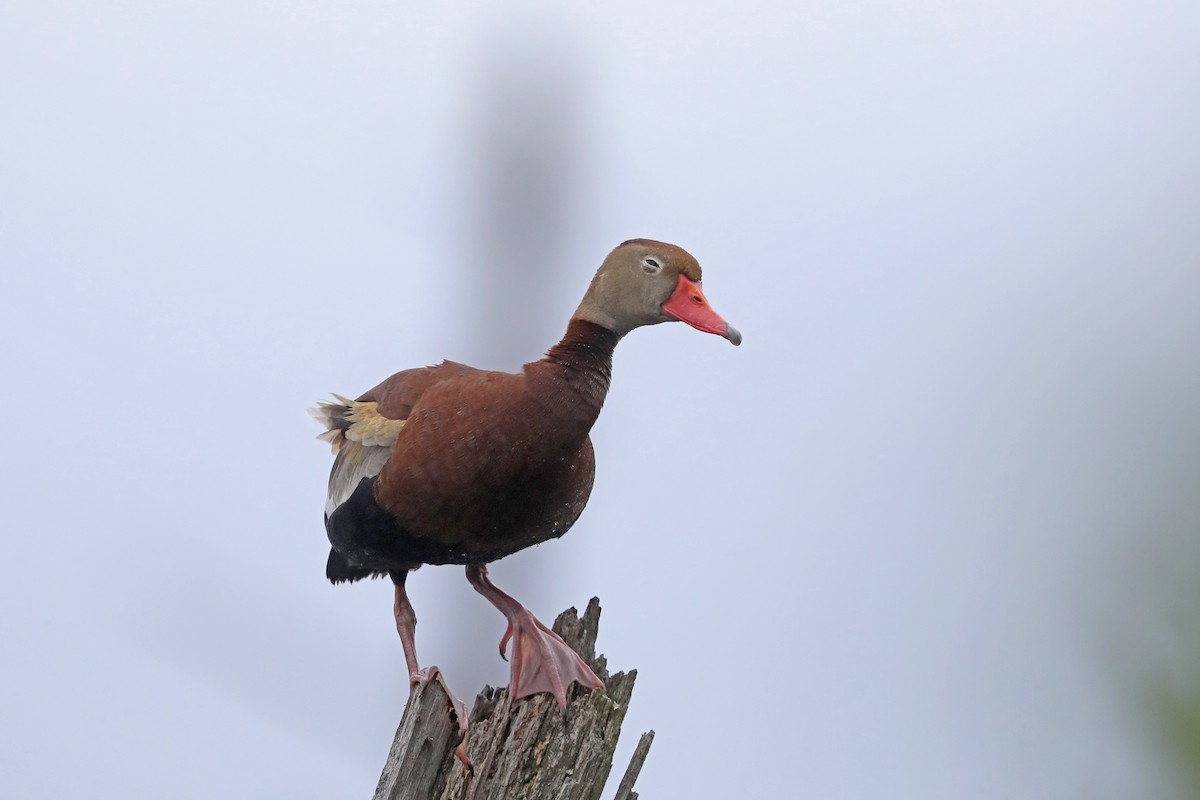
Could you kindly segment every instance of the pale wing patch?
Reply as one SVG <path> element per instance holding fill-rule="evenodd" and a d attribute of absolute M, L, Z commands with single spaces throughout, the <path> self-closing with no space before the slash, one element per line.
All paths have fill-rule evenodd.
<path fill-rule="evenodd" d="M 330 476 L 325 514 L 329 515 L 350 497 L 363 479 L 378 475 L 390 457 L 391 451 L 390 446 L 364 446 L 358 442 L 349 441 L 343 443 L 338 453 Z"/>
<path fill-rule="evenodd" d="M 377 403 L 353 401 L 334 393 L 337 402 L 320 402 L 317 408 L 307 409 L 310 416 L 329 430 L 316 437 L 330 443 L 333 452 L 338 454 L 346 440 L 356 442 L 364 446 L 390 446 L 395 441 L 405 421 L 389 419 L 378 413 Z"/>
<path fill-rule="evenodd" d="M 389 446 L 394 443 L 405 421 L 390 419 L 379 414 L 376 402 L 351 402 L 345 416 L 350 424 L 344 436 L 351 441 L 358 442 L 365 446 Z"/>
<path fill-rule="evenodd" d="M 320 402 L 317 408 L 309 409 L 308 414 L 327 428 L 318 438 L 329 442 L 336 456 L 329 482 L 327 503 L 325 512 L 327 516 L 350 497 L 363 479 L 377 476 L 390 457 L 391 448 L 404 424 L 404 420 L 393 420 L 379 414 L 376 402 L 357 402 L 335 394 L 336 402 Z"/>

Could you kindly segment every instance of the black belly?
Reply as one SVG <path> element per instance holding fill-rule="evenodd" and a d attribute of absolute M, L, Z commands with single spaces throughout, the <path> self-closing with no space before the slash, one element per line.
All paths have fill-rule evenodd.
<path fill-rule="evenodd" d="M 476 541 L 468 545 L 439 541 L 435 536 L 421 535 L 410 530 L 399 519 L 376 502 L 374 492 L 376 477 L 361 480 L 349 499 L 326 518 L 327 534 L 333 549 L 327 567 L 327 577 L 335 583 L 412 570 L 423 564 L 473 564 L 490 563 L 534 544 L 563 535 L 571 526 L 586 501 L 586 494 L 573 511 L 564 515 L 562 503 L 551 524 L 533 525 L 504 525 L 510 535 L 490 537 L 487 543 Z"/>

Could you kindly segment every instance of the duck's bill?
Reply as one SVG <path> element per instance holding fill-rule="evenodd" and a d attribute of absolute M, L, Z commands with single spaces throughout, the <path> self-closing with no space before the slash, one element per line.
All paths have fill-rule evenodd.
<path fill-rule="evenodd" d="M 686 323 L 699 330 L 721 336 L 729 340 L 734 345 L 740 345 L 743 337 L 738 330 L 729 324 L 712 309 L 702 291 L 700 282 L 693 281 L 680 274 L 676 289 L 672 295 L 661 307 L 664 313 Z"/>

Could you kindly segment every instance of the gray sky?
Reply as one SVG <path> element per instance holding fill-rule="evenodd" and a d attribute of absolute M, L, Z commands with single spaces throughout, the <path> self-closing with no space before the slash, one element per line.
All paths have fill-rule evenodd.
<path fill-rule="evenodd" d="M 408 691 L 386 583 L 328 586 L 321 512 L 330 456 L 302 410 L 332 391 L 356 395 L 395 370 L 450 358 L 510 369 L 554 343 L 605 252 L 634 235 L 676 241 L 701 259 L 708 298 L 747 338 L 741 349 L 677 324 L 636 332 L 617 348 L 613 389 L 594 434 L 599 470 L 590 509 L 566 538 L 496 564 L 492 577 L 544 618 L 598 594 L 605 605 L 600 645 L 614 668 L 640 668 L 619 760 L 647 728 L 659 733 L 638 787 L 645 797 L 1117 798 L 1169 792 L 1160 762 L 1115 676 L 1110 616 L 1131 584 L 1111 579 L 1160 513 L 1197 497 L 1200 389 L 1200 7 L 1193 3 L 945 3 L 577 4 L 569 14 L 533 4 L 499 17 L 486 3 L 7 3 L 0 6 L 0 291 L 5 417 L 14 426 L 2 470 L 9 546 L 0 594 L 0 796 L 148 796 L 320 798 L 369 795 Z M 422 662 L 440 664 L 463 697 L 508 676 L 494 650 L 504 622 L 452 567 L 422 569 L 410 579 Z M 495 224 L 497 209 L 531 207 L 532 185 L 557 192 L 536 209 L 553 231 Z M 504 275 L 537 282 L 537 303 L 503 293 Z M 530 170 L 494 168 L 506 154 L 532 158 Z M 537 171 L 538 141 L 562 170 Z M 503 305 L 480 305 L 481 274 Z M 553 271 L 524 269 L 544 253 Z"/>

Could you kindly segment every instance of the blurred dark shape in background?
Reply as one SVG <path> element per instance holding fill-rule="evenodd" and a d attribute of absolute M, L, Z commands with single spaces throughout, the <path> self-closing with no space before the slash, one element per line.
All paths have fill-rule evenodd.
<path fill-rule="evenodd" d="M 478 360 L 512 368 L 537 356 L 561 336 L 568 312 L 553 302 L 564 282 L 564 265 L 579 254 L 570 253 L 567 244 L 578 188 L 575 165 L 583 158 L 575 128 L 579 86 L 567 55 L 535 46 L 497 50 L 483 63 L 478 87 L 480 117 L 472 133 L 471 172 L 475 182 L 469 193 L 471 219 L 466 231 L 470 262 L 475 271 L 473 339 Z"/>
<path fill-rule="evenodd" d="M 581 89 L 579 66 L 554 30 L 543 25 L 505 27 L 483 43 L 475 84 L 464 89 L 475 95 L 473 129 L 463 139 L 468 145 L 463 193 L 461 259 L 471 284 L 462 296 L 467 300 L 464 357 L 475 366 L 512 371 L 537 358 L 561 337 L 572 308 L 561 304 L 564 284 L 584 273 L 562 268 L 581 256 L 567 246 L 578 196 L 577 166 L 583 158 L 578 126 Z M 463 582 L 445 597 L 431 600 L 449 607 L 455 626 L 450 670 L 467 698 L 494 677 L 494 669 L 478 662 L 479 642 L 499 638 L 503 620 Z M 547 583 L 571 572 L 560 554 L 543 552 L 508 559 L 496 582 L 537 614 L 546 615 Z"/>

